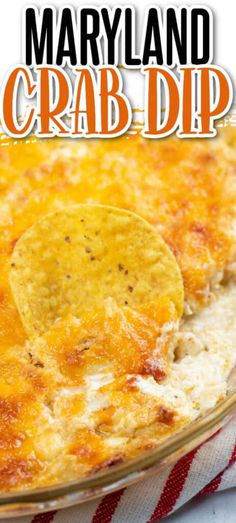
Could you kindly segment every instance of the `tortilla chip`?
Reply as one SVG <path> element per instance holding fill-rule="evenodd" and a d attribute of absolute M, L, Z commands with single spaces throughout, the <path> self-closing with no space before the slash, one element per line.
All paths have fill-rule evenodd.
<path fill-rule="evenodd" d="M 79 316 L 86 311 L 97 307 L 105 298 L 114 297 L 118 304 L 134 307 L 152 301 L 162 296 L 170 298 L 175 305 L 178 315 L 181 316 L 183 309 L 183 287 L 181 274 L 174 256 L 167 245 L 152 226 L 140 217 L 126 210 L 100 205 L 84 205 L 73 206 L 47 216 L 25 232 L 16 245 L 12 256 L 10 280 L 13 295 L 27 333 L 31 339 L 43 333 L 59 318 L 64 317 L 71 313 Z"/>

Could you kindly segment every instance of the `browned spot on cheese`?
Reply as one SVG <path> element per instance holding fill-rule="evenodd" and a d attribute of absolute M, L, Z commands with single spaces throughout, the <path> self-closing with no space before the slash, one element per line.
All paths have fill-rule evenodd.
<path fill-rule="evenodd" d="M 166 408 L 168 407 L 162 406 L 161 406 L 158 411 L 158 421 L 167 425 L 171 425 L 173 423 L 174 417 L 175 414 L 173 410 Z"/>

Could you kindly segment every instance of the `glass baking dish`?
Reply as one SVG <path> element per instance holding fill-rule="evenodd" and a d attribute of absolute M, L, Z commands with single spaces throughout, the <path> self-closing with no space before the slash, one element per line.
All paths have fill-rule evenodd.
<path fill-rule="evenodd" d="M 236 411 L 236 367 L 231 373 L 228 380 L 228 392 L 227 397 L 206 413 L 189 424 L 174 435 L 168 438 L 154 449 L 141 454 L 137 457 L 124 463 L 84 478 L 65 483 L 38 489 L 20 491 L 0 494 L 0 519 L 32 515 L 62 508 L 82 503 L 110 493 L 142 480 L 153 474 L 160 474 L 163 470 L 209 438 L 231 419 Z M 0 130 L 1 147 L 9 145 L 7 138 Z M 29 137 L 26 143 L 30 144 L 33 137 Z"/>
<path fill-rule="evenodd" d="M 167 439 L 154 450 L 143 453 L 138 457 L 121 465 L 114 466 L 110 469 L 79 480 L 65 483 L 55 486 L 0 495 L 0 519 L 33 514 L 63 508 L 84 502 L 120 489 L 145 478 L 152 474 L 160 473 L 165 468 L 209 438 L 231 419 L 236 409 L 236 369 L 231 374 L 228 381 L 228 396 L 215 407 L 174 435 Z"/>

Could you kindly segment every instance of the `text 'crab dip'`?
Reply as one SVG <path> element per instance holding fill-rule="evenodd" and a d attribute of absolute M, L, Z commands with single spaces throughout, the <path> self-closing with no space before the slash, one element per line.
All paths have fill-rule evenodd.
<path fill-rule="evenodd" d="M 233 137 L 228 133 L 214 140 L 187 141 L 175 139 L 150 141 L 135 137 L 96 141 L 44 140 L 40 142 L 33 139 L 15 143 L 3 139 L 0 149 L 0 459 L 0 489 L 4 492 L 54 484 L 78 478 L 125 461 L 158 444 L 223 399 L 227 392 L 227 379 L 236 362 L 236 156 Z M 60 212 L 78 204 L 101 204 L 134 212 L 152 225 L 169 246 L 179 265 L 184 280 L 185 306 L 182 319 L 171 296 L 162 295 L 153 301 L 149 294 L 143 302 L 134 306 L 134 286 L 129 281 L 130 273 L 121 259 L 116 265 L 117 281 L 127 282 L 123 303 L 111 296 L 94 301 L 94 307 L 77 314 L 74 309 L 61 316 L 36 336 L 28 338 L 14 301 L 8 274 L 16 269 L 13 252 L 17 242 L 29 228 L 50 213 Z M 45 286 L 43 300 L 48 301 L 51 312 L 56 304 L 52 287 Z M 90 263 L 97 263 L 89 238 L 85 238 L 85 251 Z M 68 270 L 64 275 L 66 289 L 73 275 Z M 64 236 L 65 248 L 71 249 L 71 237 Z M 42 272 L 37 272 L 38 280 L 45 277 L 43 261 Z M 45 248 L 43 260 L 48 256 Z M 55 252 L 55 260 L 61 265 Z"/>

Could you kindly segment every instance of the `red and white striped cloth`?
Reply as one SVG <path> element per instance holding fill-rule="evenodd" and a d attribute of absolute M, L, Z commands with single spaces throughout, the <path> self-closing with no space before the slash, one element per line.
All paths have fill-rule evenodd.
<path fill-rule="evenodd" d="M 206 442 L 182 458 L 178 462 L 159 474 L 132 486 L 101 498 L 78 506 L 31 517 L 9 519 L 13 523 L 119 523 L 152 523 L 172 513 L 194 497 L 212 493 L 236 486 L 236 416 L 220 431 Z M 7 518 L 3 523 L 10 523 Z"/>

